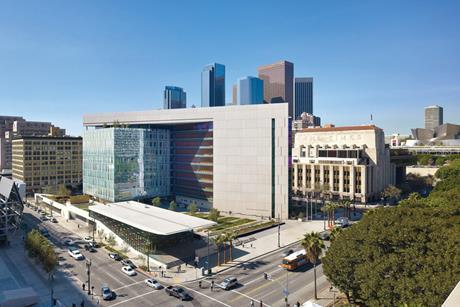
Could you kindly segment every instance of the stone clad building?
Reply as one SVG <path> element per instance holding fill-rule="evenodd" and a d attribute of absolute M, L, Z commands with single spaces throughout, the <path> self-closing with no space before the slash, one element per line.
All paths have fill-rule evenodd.
<path fill-rule="evenodd" d="M 292 185 L 294 193 L 308 193 L 320 188 L 330 191 L 333 197 L 337 199 L 348 199 L 362 202 L 379 197 L 381 192 L 390 184 L 394 184 L 395 178 L 394 166 L 390 162 L 390 156 L 389 149 L 385 147 L 383 130 L 373 125 L 363 126 L 316 128 L 309 128 L 295 134 L 295 146 L 292 153 L 293 164 Z"/>

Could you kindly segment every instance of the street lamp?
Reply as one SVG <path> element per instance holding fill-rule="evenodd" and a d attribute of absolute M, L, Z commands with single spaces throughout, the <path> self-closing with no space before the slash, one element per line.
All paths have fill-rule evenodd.
<path fill-rule="evenodd" d="M 91 286 L 90 282 L 91 282 L 90 278 L 91 270 L 91 259 L 90 259 L 86 261 L 86 267 L 88 282 L 88 295 L 92 294 L 91 293 Z"/>

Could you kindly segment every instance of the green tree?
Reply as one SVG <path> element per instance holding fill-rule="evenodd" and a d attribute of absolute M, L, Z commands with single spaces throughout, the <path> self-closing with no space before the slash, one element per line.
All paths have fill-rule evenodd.
<path fill-rule="evenodd" d="M 231 230 L 226 233 L 226 236 L 230 246 L 229 254 L 230 262 L 233 261 L 233 242 L 237 237 L 237 232 L 235 230 Z"/>
<path fill-rule="evenodd" d="M 344 228 L 338 227 L 334 227 L 331 232 L 330 237 L 331 242 L 337 239 L 338 236 L 342 233 L 343 229 Z"/>
<path fill-rule="evenodd" d="M 304 235 L 304 237 L 301 243 L 306 252 L 307 257 L 309 261 L 313 264 L 314 268 L 314 281 L 315 299 L 318 299 L 317 292 L 316 268 L 316 266 L 318 261 L 324 247 L 324 242 L 320 238 L 318 233 L 312 232 Z"/>
<path fill-rule="evenodd" d="M 393 203 L 399 199 L 401 195 L 402 191 L 400 189 L 393 185 L 390 185 L 386 187 L 382 193 L 382 197 L 389 199 L 390 202 Z"/>
<path fill-rule="evenodd" d="M 169 204 L 169 210 L 174 211 L 178 210 L 177 209 L 177 205 L 175 201 L 173 199 Z"/>
<path fill-rule="evenodd" d="M 224 241 L 224 238 L 220 235 L 218 235 L 211 239 L 215 246 L 216 246 L 217 250 L 217 266 L 219 266 L 221 265 L 220 258 L 220 250 L 222 245 Z"/>
<path fill-rule="evenodd" d="M 193 215 L 197 212 L 197 208 L 198 209 L 196 204 L 194 203 L 193 203 L 189 205 L 188 210 L 189 208 L 189 212 L 192 216 Z"/>
<path fill-rule="evenodd" d="M 110 233 L 107 239 L 107 243 L 112 247 L 116 245 L 116 240 L 114 234 Z"/>
<path fill-rule="evenodd" d="M 209 219 L 215 222 L 218 222 L 218 220 L 220 216 L 220 211 L 214 208 L 212 208 L 209 212 Z"/>
<path fill-rule="evenodd" d="M 154 198 L 153 198 L 151 203 L 152 203 L 153 206 L 158 207 L 161 205 L 161 199 L 160 197 L 156 197 Z"/>
<path fill-rule="evenodd" d="M 460 248 L 458 242 L 460 235 L 460 209 L 457 203 L 443 206 L 430 207 L 426 206 L 399 206 L 388 208 L 379 208 L 364 216 L 360 222 L 340 234 L 340 240 L 333 240 L 323 260 L 323 269 L 330 282 L 360 306 L 398 306 L 408 302 L 425 306 L 440 306 L 460 278 Z M 418 202 L 418 197 L 414 195 L 413 200 Z"/>
<path fill-rule="evenodd" d="M 446 162 L 447 158 L 442 156 L 438 156 L 440 157 L 436 157 L 435 161 L 435 165 L 440 167 L 444 165 Z"/>
<path fill-rule="evenodd" d="M 59 185 L 58 190 L 57 192 L 59 196 L 69 196 L 71 195 L 70 191 L 66 186 L 62 184 L 63 185 Z"/>

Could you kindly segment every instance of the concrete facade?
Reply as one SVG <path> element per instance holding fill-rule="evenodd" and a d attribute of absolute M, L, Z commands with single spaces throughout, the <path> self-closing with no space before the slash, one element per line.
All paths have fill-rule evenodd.
<path fill-rule="evenodd" d="M 217 108 L 205 108 L 162 110 L 84 115 L 83 124 L 87 127 L 103 127 L 115 122 L 125 125 L 138 127 L 144 125 L 148 125 L 157 127 L 195 123 L 204 123 L 211 122 L 213 126 L 212 192 L 212 206 L 222 211 L 230 212 L 246 215 L 288 219 L 288 197 L 290 188 L 288 182 L 288 139 L 289 133 L 288 104 L 278 104 L 247 105 L 241 106 L 228 106 Z"/>
<path fill-rule="evenodd" d="M 293 150 L 293 172 L 292 176 L 293 189 L 294 193 L 306 193 L 321 189 L 328 191 L 334 196 L 340 199 L 349 199 L 363 202 L 379 196 L 381 191 L 390 184 L 394 184 L 395 178 L 394 166 L 390 162 L 390 156 L 389 149 L 385 147 L 383 130 L 374 126 L 356 126 L 350 127 L 312 128 L 295 133 L 295 146 Z"/>

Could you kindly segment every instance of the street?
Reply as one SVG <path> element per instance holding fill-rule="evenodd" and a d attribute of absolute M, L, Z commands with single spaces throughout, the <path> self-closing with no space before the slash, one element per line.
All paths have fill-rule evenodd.
<path fill-rule="evenodd" d="M 282 252 L 287 249 L 300 250 L 299 244 L 260 257 L 256 260 L 240 264 L 236 267 L 227 270 L 201 281 L 202 286 L 200 289 L 198 280 L 180 285 L 188 291 L 194 300 L 183 302 L 174 297 L 170 297 L 164 290 L 156 290 L 145 285 L 146 276 L 140 273 L 135 276 L 128 276 L 121 271 L 121 263 L 110 258 L 107 251 L 103 248 L 99 248 L 93 253 L 84 250 L 84 242 L 58 223 L 51 223 L 50 221 L 40 222 L 38 213 L 26 207 L 24 213 L 24 220 L 30 227 L 39 224 L 47 228 L 51 236 L 51 241 L 55 244 L 59 259 L 59 271 L 67 276 L 66 281 L 74 283 L 76 288 L 82 289 L 83 282 L 87 293 L 87 260 L 91 260 L 90 276 L 91 284 L 94 288 L 92 295 L 85 294 L 81 290 L 81 297 L 85 298 L 86 306 L 90 303 L 103 306 L 176 306 L 180 305 L 187 306 L 250 306 L 252 300 L 256 306 L 260 306 L 260 299 L 264 306 L 285 306 L 285 293 L 288 293 L 288 301 L 291 306 L 298 301 L 302 303 L 314 297 L 313 269 L 311 264 L 304 265 L 296 271 L 288 272 L 278 266 L 283 258 Z M 63 243 L 64 238 L 73 238 L 85 258 L 84 260 L 76 260 L 67 254 L 67 248 Z M 226 291 L 215 286 L 228 276 L 235 276 L 238 280 L 238 284 L 233 289 Z M 103 301 L 100 295 L 102 285 L 108 285 L 116 294 L 116 299 L 109 301 Z M 320 264 L 317 268 L 318 284 L 318 292 L 328 285 L 322 272 L 322 268 Z M 165 286 L 173 283 L 172 274 L 168 272 L 170 282 L 160 282 Z M 264 280 L 264 272 L 268 273 L 270 279 Z M 212 280 L 216 284 L 211 292 L 211 284 Z M 73 302 L 79 306 L 82 300 Z M 65 293 L 56 293 L 57 298 Z"/>

